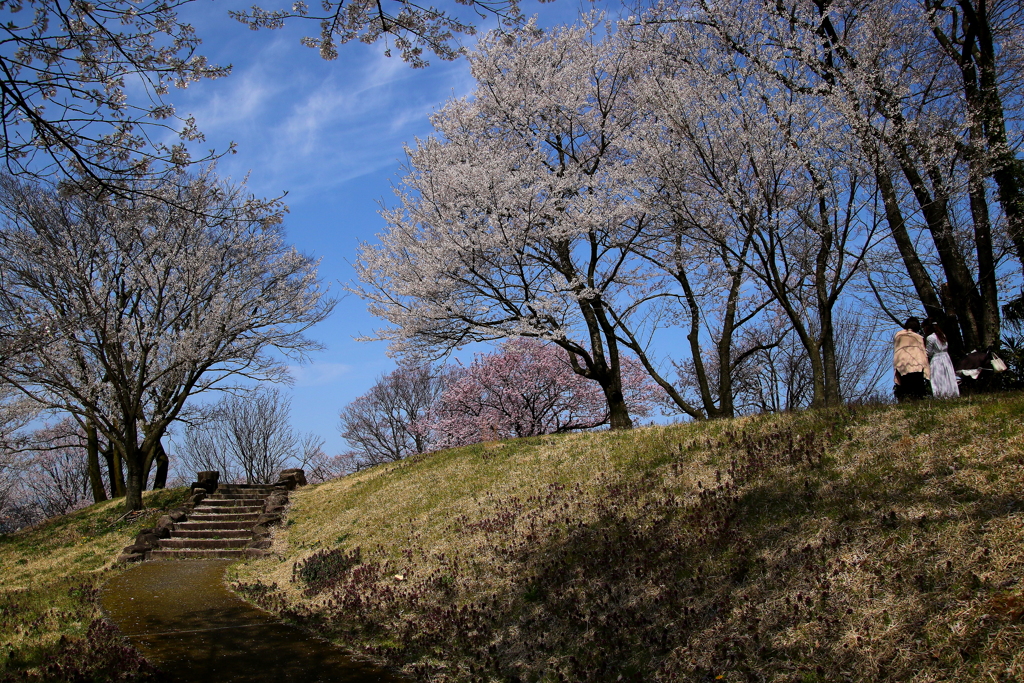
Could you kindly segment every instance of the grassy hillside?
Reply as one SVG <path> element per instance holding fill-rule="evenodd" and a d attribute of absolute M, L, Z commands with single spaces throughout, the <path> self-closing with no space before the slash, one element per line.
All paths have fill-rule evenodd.
<path fill-rule="evenodd" d="M 44 681 L 50 683 L 65 681 L 137 681 L 149 679 L 152 669 L 102 618 L 96 600 L 99 587 L 118 570 L 112 565 L 123 547 L 130 544 L 140 529 L 152 525 L 165 509 L 183 503 L 187 489 L 146 492 L 143 497 L 148 512 L 130 522 L 121 519 L 125 513 L 123 500 L 108 501 L 10 535 L 0 535 L 0 682 Z"/>
<path fill-rule="evenodd" d="M 644 428 L 628 433 L 573 434 L 480 445 L 434 454 L 300 490 L 273 544 L 277 556 L 236 565 L 237 588 L 251 599 L 310 629 L 425 680 L 446 681 L 842 681 L 1024 680 L 1024 394 L 835 412 L 767 416 L 707 424 Z"/>

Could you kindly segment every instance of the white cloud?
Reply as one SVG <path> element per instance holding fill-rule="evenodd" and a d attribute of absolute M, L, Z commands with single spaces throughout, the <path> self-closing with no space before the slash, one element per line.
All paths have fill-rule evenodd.
<path fill-rule="evenodd" d="M 294 386 L 298 388 L 324 386 L 335 382 L 351 372 L 353 368 L 348 364 L 329 362 L 320 362 L 302 366 L 289 364 L 288 369 L 295 382 Z"/>
<path fill-rule="evenodd" d="M 467 63 L 435 61 L 427 70 L 415 70 L 399 59 L 384 57 L 382 47 L 349 43 L 335 62 L 323 62 L 313 51 L 298 44 L 296 31 L 275 34 L 240 32 L 227 23 L 221 33 L 225 43 L 210 44 L 212 61 L 234 61 L 233 73 L 224 79 L 199 83 L 180 94 L 179 112 L 193 114 L 208 140 L 193 147 L 197 156 L 211 148 L 223 151 L 234 141 L 238 153 L 224 158 L 217 164 L 220 175 L 237 179 L 249 176 L 249 189 L 260 196 L 275 196 L 287 191 L 292 205 L 337 191 L 352 180 L 389 168 L 397 168 L 403 158 L 403 144 L 430 132 L 429 115 L 451 96 L 467 91 L 472 82 Z M 206 11 L 196 24 L 207 23 Z"/>

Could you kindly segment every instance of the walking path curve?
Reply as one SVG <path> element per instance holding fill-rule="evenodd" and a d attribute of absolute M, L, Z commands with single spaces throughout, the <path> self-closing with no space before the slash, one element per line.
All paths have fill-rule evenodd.
<path fill-rule="evenodd" d="M 101 607 L 133 645 L 173 680 L 192 683 L 286 683 L 399 683 L 400 679 L 388 673 L 353 660 L 340 649 L 322 640 L 312 637 L 247 603 L 232 593 L 224 583 L 224 572 L 231 560 L 172 560 L 141 563 L 109 581 L 100 594 Z"/>

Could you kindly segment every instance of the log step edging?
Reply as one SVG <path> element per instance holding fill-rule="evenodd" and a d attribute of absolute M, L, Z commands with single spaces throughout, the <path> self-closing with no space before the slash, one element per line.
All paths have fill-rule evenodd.
<path fill-rule="evenodd" d="M 226 549 L 245 548 L 252 539 L 251 535 L 247 538 L 179 538 L 161 539 L 159 549 L 162 550 L 181 550 L 204 549 Z"/>
<path fill-rule="evenodd" d="M 171 532 L 171 539 L 180 538 L 203 538 L 218 537 L 227 539 L 236 538 L 241 538 L 252 539 L 252 533 L 251 529 L 246 527 L 235 529 L 212 529 L 208 528 L 200 529 L 176 529 Z"/>
<path fill-rule="evenodd" d="M 252 524 L 247 521 L 244 520 L 240 521 L 207 521 L 183 522 L 175 525 L 175 531 L 211 531 L 238 530 L 249 530 Z"/>
<path fill-rule="evenodd" d="M 254 548 L 246 548 L 244 549 L 199 549 L 177 550 L 155 550 L 151 551 L 149 559 L 157 560 L 172 559 L 236 559 L 261 557 L 268 554 L 266 550 Z"/>

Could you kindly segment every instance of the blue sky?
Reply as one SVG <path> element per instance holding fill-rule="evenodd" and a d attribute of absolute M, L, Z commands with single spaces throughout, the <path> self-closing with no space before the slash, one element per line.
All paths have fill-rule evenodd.
<path fill-rule="evenodd" d="M 222 151 L 235 141 L 238 151 L 217 164 L 220 175 L 240 180 L 248 175 L 248 188 L 259 196 L 277 196 L 286 192 L 290 213 L 284 222 L 289 240 L 302 251 L 322 258 L 320 273 L 336 294 L 343 295 L 342 284 L 353 279 L 351 266 L 359 241 L 372 241 L 385 227 L 377 212 L 380 201 L 391 202 L 391 186 L 399 181 L 404 145 L 431 132 L 428 116 L 448 99 L 469 94 L 474 89 L 466 61 L 444 62 L 435 58 L 427 69 L 413 69 L 397 58 L 385 58 L 382 45 L 348 44 L 340 47 L 338 60 L 325 63 L 316 51 L 300 45 L 299 38 L 319 30 L 315 22 L 299 22 L 278 31 L 253 31 L 226 16 L 230 9 L 245 9 L 247 3 L 230 0 L 198 0 L 185 6 L 180 16 L 192 24 L 203 41 L 201 53 L 214 63 L 234 65 L 228 78 L 199 83 L 169 94 L 180 116 L 194 115 L 210 146 Z M 339 453 L 345 446 L 337 430 L 338 412 L 350 401 L 369 390 L 377 376 L 394 368 L 383 343 L 356 342 L 353 337 L 373 331 L 380 323 L 366 312 L 362 301 L 349 295 L 340 302 L 330 319 L 314 328 L 312 336 L 328 345 L 309 365 L 293 368 L 292 406 L 293 424 L 299 431 L 314 431 L 326 440 L 328 453 Z M 599 7 L 617 13 L 621 3 L 562 0 L 547 4 L 526 0 L 521 4 L 527 15 L 538 14 L 543 26 L 573 22 L 583 8 Z"/>

